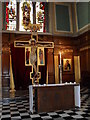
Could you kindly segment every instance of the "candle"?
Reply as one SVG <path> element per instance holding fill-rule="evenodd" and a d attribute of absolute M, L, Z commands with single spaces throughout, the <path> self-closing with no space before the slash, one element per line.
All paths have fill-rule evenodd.
<path fill-rule="evenodd" d="M 61 51 L 60 53 L 60 66 L 61 64 Z"/>
<path fill-rule="evenodd" d="M 60 53 L 60 83 L 62 83 L 62 70 L 61 59 L 61 51 Z"/>

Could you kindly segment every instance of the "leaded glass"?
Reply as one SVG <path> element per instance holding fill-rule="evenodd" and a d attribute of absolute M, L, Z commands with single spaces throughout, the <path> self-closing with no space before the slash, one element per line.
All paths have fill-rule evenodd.
<path fill-rule="evenodd" d="M 33 24 L 33 6 L 32 1 L 28 1 L 26 2 L 25 0 L 24 2 L 20 2 L 20 23 L 19 30 L 22 31 L 26 31 L 24 30 L 31 31 L 29 30 L 28 29 L 30 24 Z"/>
<path fill-rule="evenodd" d="M 10 0 L 10 2 L 6 2 L 6 30 L 16 30 L 16 0 Z"/>
<path fill-rule="evenodd" d="M 36 24 L 40 24 L 41 26 L 41 27 L 40 31 L 37 32 L 45 32 L 45 3 L 43 2 L 36 2 Z"/>

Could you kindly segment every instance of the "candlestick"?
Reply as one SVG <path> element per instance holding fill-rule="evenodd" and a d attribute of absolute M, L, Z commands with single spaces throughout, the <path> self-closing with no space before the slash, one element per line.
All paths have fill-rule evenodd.
<path fill-rule="evenodd" d="M 60 53 L 60 83 L 62 83 L 62 69 L 61 58 L 61 51 Z"/>
<path fill-rule="evenodd" d="M 60 66 L 61 64 L 61 51 L 60 53 Z"/>

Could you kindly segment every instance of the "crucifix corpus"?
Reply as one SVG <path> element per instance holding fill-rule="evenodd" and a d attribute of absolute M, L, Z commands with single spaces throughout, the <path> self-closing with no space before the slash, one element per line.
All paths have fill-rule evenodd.
<path fill-rule="evenodd" d="M 41 73 L 39 71 L 39 66 L 41 66 L 45 65 L 45 58 L 44 49 L 47 48 L 54 48 L 54 43 L 52 42 L 48 42 L 44 41 L 46 42 L 42 41 L 38 41 L 38 35 L 36 31 L 37 28 L 38 30 L 39 26 L 40 25 L 34 24 L 33 27 L 35 32 L 32 32 L 31 37 L 32 38 L 28 41 L 14 41 L 14 47 L 20 47 L 25 48 L 25 66 L 32 66 L 32 72 L 30 72 L 30 79 L 32 79 L 32 84 L 37 84 L 39 83 L 39 79 L 41 79 Z M 36 36 L 36 39 L 32 37 L 35 36 Z"/>

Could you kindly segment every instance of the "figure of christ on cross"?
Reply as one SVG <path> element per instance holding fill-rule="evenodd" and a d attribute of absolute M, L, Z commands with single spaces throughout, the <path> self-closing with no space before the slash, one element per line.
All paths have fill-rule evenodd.
<path fill-rule="evenodd" d="M 33 83 L 36 84 L 39 82 L 36 80 L 40 78 L 40 73 L 38 72 L 38 68 L 37 64 L 38 66 L 37 61 L 37 50 L 36 41 L 33 39 L 31 39 L 31 43 L 30 47 L 31 45 L 30 58 L 30 62 L 33 68 L 32 67 L 32 71 L 30 75 L 30 78 L 33 79 Z"/>
<path fill-rule="evenodd" d="M 38 41 L 37 42 L 34 38 L 30 39 L 30 41 L 14 41 L 14 47 L 21 47 L 25 48 L 25 52 L 28 47 L 30 51 L 29 53 L 31 54 L 29 55 L 30 57 L 29 56 L 30 60 L 29 59 L 30 63 L 27 65 L 25 61 L 25 65 L 28 66 L 32 66 L 32 72 L 30 72 L 30 79 L 32 79 L 32 84 L 36 84 L 39 83 L 39 79 L 41 79 L 41 73 L 39 71 L 39 66 L 42 65 L 46 65 L 44 64 L 39 64 L 38 62 L 39 56 L 40 58 L 39 53 L 39 48 L 43 48 L 44 51 L 44 48 L 54 48 L 54 43 L 53 42 L 49 42 Z M 26 62 L 26 59 L 25 60 Z"/>

